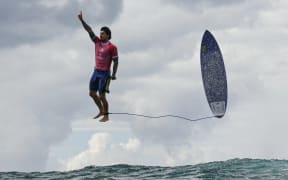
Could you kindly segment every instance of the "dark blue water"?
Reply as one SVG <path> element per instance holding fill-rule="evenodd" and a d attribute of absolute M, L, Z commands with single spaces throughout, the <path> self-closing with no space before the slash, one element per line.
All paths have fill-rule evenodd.
<path fill-rule="evenodd" d="M 90 166 L 79 170 L 63 172 L 32 172 L 28 173 L 18 172 L 0 172 L 0 179 L 73 179 L 91 179 L 124 180 L 134 180 L 138 179 L 149 180 L 174 179 L 213 179 L 270 179 L 288 179 L 288 160 L 272 160 L 250 159 L 233 159 L 233 160 L 214 162 L 202 164 L 171 167 L 123 165 L 125 164 L 107 166 Z"/>

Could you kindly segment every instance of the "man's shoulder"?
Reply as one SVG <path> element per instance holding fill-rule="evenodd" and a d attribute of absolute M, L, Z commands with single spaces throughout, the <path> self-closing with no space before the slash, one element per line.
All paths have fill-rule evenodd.
<path fill-rule="evenodd" d="M 95 44 L 97 44 L 101 42 L 98 36 L 94 35 L 95 36 L 90 36 L 92 40 Z"/>
<path fill-rule="evenodd" d="M 118 51 L 116 45 L 109 41 L 109 48 L 112 53 L 113 56 L 118 56 Z"/>
<path fill-rule="evenodd" d="M 115 48 L 117 48 L 117 46 L 113 43 L 110 41 L 109 42 L 109 46 Z"/>

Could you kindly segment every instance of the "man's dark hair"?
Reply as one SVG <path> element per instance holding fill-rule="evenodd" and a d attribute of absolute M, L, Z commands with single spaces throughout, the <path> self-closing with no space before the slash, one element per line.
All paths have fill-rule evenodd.
<path fill-rule="evenodd" d="M 111 39 L 112 35 L 111 34 L 111 30 L 107 27 L 105 26 L 100 29 L 100 30 L 105 32 L 109 37 L 109 41 Z"/>

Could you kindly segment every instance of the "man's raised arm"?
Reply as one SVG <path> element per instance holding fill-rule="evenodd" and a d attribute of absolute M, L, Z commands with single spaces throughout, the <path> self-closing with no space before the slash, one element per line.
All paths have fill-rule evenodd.
<path fill-rule="evenodd" d="M 92 41 L 94 41 L 95 35 L 91 27 L 85 22 L 83 18 L 82 11 L 80 11 L 80 15 L 79 13 L 78 17 L 82 24 L 84 28 L 89 34 L 90 37 Z"/>

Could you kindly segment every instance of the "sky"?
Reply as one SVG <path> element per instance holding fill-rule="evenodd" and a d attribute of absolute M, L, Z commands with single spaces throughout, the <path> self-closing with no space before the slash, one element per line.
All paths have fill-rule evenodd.
<path fill-rule="evenodd" d="M 1 0 L 0 5 L 0 112 L 0 171 L 62 171 L 78 169 L 91 165 L 99 166 L 117 164 L 174 166 L 240 158 L 288 159 L 288 145 L 284 139 L 288 134 L 286 130 L 288 123 L 286 115 L 288 64 L 288 21 L 288 2 L 284 0 L 240 0 L 236 1 L 220 0 L 150 0 L 144 1 L 124 0 Z M 111 82 L 110 88 L 111 92 L 107 97 L 110 104 L 110 112 L 120 112 L 139 113 L 151 115 L 174 114 L 193 118 L 197 118 L 211 115 L 203 89 L 200 67 L 200 45 L 202 36 L 206 29 L 213 33 L 221 48 L 226 68 L 228 87 L 228 105 L 226 115 L 220 119 L 215 118 L 198 122 L 190 122 L 174 118 L 150 119 L 120 115 L 110 115 L 110 121 L 101 123 L 91 118 L 97 113 L 96 106 L 88 95 L 89 80 L 94 66 L 94 45 L 76 17 L 82 9 L 84 18 L 97 35 L 101 26 L 109 26 L 112 31 L 112 41 L 119 49 L 119 68 L 116 81 Z"/>

